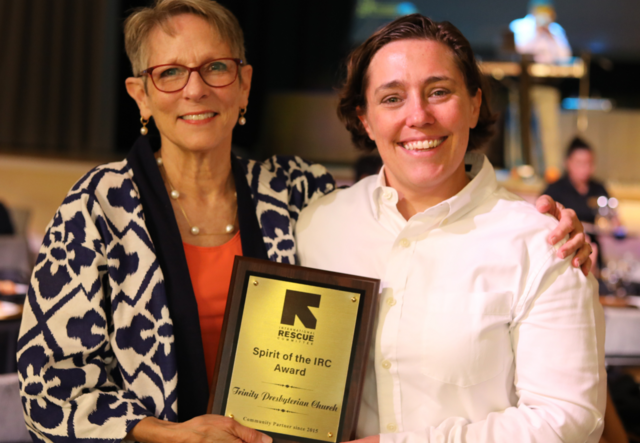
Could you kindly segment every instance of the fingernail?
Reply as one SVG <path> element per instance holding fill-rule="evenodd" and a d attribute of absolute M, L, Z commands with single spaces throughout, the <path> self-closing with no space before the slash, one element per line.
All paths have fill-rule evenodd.
<path fill-rule="evenodd" d="M 551 243 L 555 244 L 556 242 L 556 237 L 552 236 L 553 237 L 549 237 L 551 238 L 549 239 Z"/>
<path fill-rule="evenodd" d="M 272 442 L 272 438 L 264 434 L 263 434 L 261 439 L 262 441 L 262 443 L 270 443 Z"/>

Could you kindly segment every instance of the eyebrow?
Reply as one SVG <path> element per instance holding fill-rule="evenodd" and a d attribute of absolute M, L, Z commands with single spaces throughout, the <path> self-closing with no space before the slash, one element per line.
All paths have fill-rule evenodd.
<path fill-rule="evenodd" d="M 391 89 L 399 87 L 403 85 L 402 81 L 395 80 L 384 84 L 378 87 L 374 92 L 374 94 L 380 91 L 380 90 Z M 442 81 L 451 81 L 452 78 L 445 76 L 431 76 L 426 79 L 422 84 L 426 85 Z"/>

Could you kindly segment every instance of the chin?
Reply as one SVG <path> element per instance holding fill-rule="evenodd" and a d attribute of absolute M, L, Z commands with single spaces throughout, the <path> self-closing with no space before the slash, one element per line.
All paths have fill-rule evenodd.
<path fill-rule="evenodd" d="M 417 168 L 413 171 L 409 172 L 408 176 L 413 178 L 414 180 L 423 183 L 441 182 L 445 175 L 451 175 L 451 171 L 446 171 L 442 165 L 424 165 L 422 168 Z"/>

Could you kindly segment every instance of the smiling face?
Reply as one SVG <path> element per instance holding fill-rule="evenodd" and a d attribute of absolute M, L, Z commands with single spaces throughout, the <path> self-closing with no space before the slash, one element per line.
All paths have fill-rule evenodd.
<path fill-rule="evenodd" d="M 162 139 L 163 148 L 176 148 L 193 152 L 214 149 L 231 150 L 232 130 L 237 122 L 240 110 L 247 106 L 252 71 L 250 66 L 244 66 L 239 77 L 234 83 L 222 88 L 214 88 L 205 84 L 198 73 L 192 72 L 186 87 L 180 91 L 172 93 L 165 93 L 156 89 L 150 79 L 133 78 L 127 79 L 127 88 L 129 93 L 136 101 L 144 118 L 153 117 Z M 174 35 L 167 34 L 161 27 L 157 27 L 150 32 L 147 44 L 148 66 L 176 63 L 190 67 L 195 67 L 214 59 L 236 57 L 232 53 L 227 42 L 223 41 L 218 32 L 214 29 L 202 18 L 192 14 L 183 14 L 170 18 L 169 23 Z"/>
<path fill-rule="evenodd" d="M 395 41 L 386 45 L 375 54 L 368 68 L 368 83 L 366 91 L 366 109 L 361 111 L 360 118 L 370 138 L 375 141 L 384 163 L 387 183 L 406 196 L 437 195 L 443 200 L 454 195 L 468 183 L 464 167 L 464 158 L 469 140 L 469 131 L 477 124 L 481 101 L 481 94 L 479 90 L 473 98 L 469 93 L 462 73 L 456 65 L 452 51 L 446 45 L 430 40 L 412 39 Z"/>

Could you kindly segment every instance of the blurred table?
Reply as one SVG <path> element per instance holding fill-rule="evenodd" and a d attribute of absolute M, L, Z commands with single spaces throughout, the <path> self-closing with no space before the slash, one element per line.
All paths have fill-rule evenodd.
<path fill-rule="evenodd" d="M 606 361 L 608 365 L 617 366 L 640 366 L 640 331 L 640 309 L 630 307 L 624 308 L 604 307 L 606 325 L 605 354 Z"/>
<path fill-rule="evenodd" d="M 623 239 L 617 239 L 610 235 L 600 234 L 598 237 L 603 266 L 600 277 L 604 284 L 601 288 L 601 294 L 606 293 L 614 295 L 623 296 L 627 295 L 634 296 L 640 296 L 640 237 L 634 235 L 630 235 Z M 638 307 L 640 307 L 640 303 L 632 303 Z"/>
<path fill-rule="evenodd" d="M 615 239 L 612 235 L 600 234 L 598 237 L 602 245 L 603 251 L 605 258 L 621 258 L 627 255 L 631 255 L 636 260 L 640 261 L 640 236 L 632 234 L 623 239 Z"/>

